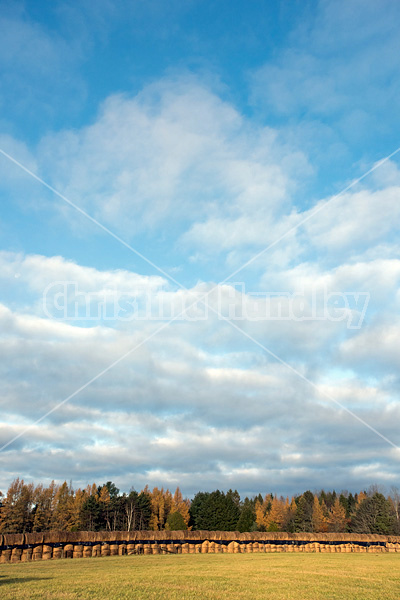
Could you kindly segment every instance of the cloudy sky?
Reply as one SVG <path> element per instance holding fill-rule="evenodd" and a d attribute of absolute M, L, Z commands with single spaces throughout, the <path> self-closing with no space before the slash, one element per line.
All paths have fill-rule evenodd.
<path fill-rule="evenodd" d="M 242 493 L 293 493 L 320 488 L 357 491 L 375 483 L 389 488 L 399 483 L 400 299 L 400 147 L 399 3 L 392 0 L 224 1 L 170 0 L 15 2 L 0 1 L 0 347 L 1 357 L 0 488 L 4 491 L 16 476 L 35 482 L 72 481 L 75 487 L 112 480 L 123 490 L 153 486 L 180 487 L 187 496 L 202 490 L 237 488 Z"/>

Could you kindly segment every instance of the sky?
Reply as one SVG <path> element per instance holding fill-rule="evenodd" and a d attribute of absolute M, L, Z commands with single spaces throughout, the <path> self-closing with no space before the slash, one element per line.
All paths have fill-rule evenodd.
<path fill-rule="evenodd" d="M 15 477 L 38 483 L 71 481 L 75 488 L 111 480 L 123 491 L 164 486 L 192 496 L 198 491 L 235 488 L 242 494 L 293 494 L 322 489 L 358 491 L 374 484 L 386 490 L 399 484 L 400 350 L 400 140 L 399 3 L 392 0 L 252 0 L 138 0 L 0 1 L 0 351 L 1 355 L 0 488 L 4 492 Z"/>

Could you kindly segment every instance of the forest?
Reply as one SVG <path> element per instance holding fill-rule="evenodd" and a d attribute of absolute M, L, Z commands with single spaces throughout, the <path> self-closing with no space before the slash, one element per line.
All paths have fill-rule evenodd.
<path fill-rule="evenodd" d="M 376 486 L 354 494 L 344 491 L 338 494 L 334 491 L 305 492 L 290 498 L 271 494 L 241 498 L 236 490 L 205 492 L 199 491 L 192 500 L 183 497 L 178 486 L 173 494 L 169 489 L 154 487 L 151 491 L 147 485 L 140 493 L 133 489 L 128 493 L 122 493 L 111 480 L 103 485 L 92 484 L 83 489 L 74 489 L 70 483 L 57 484 L 53 481 L 47 487 L 41 484 L 26 483 L 17 477 L 10 485 L 5 495 L 0 490 L 0 533 L 20 533 L 50 531 L 155 530 L 210 530 L 229 531 L 348 532 L 400 535 L 400 493 L 394 487 L 389 495 L 383 494 Z"/>

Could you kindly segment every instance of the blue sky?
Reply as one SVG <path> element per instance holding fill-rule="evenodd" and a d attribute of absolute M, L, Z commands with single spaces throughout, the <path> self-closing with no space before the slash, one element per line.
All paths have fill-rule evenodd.
<path fill-rule="evenodd" d="M 72 480 L 75 486 L 113 479 L 121 489 L 180 485 L 185 493 L 231 487 L 248 494 L 270 491 L 283 494 L 324 487 L 355 490 L 375 483 L 389 488 L 398 483 L 399 352 L 400 208 L 398 73 L 400 7 L 396 2 L 334 1 L 297 2 L 126 1 L 100 2 L 0 2 L 0 151 L 0 344 L 3 388 L 0 432 L 1 490 L 16 476 L 35 481 Z M 179 314 L 202 297 L 209 311 L 200 303 Z"/>

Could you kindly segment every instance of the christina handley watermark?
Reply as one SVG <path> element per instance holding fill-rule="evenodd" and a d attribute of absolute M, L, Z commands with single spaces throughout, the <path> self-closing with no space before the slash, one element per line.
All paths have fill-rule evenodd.
<path fill-rule="evenodd" d="M 137 286 L 136 290 L 122 291 L 110 289 L 98 291 L 85 291 L 80 288 L 78 283 L 73 281 L 58 281 L 48 285 L 43 294 L 43 311 L 49 318 L 66 321 L 169 321 L 173 319 L 193 322 L 206 320 L 210 317 L 226 320 L 255 322 L 260 321 L 318 321 L 345 322 L 349 329 L 360 329 L 364 320 L 370 297 L 369 292 L 351 291 L 333 291 L 321 286 L 316 286 L 306 291 L 286 292 L 279 291 L 267 292 L 246 291 L 244 283 L 224 284 L 211 287 L 209 292 L 205 286 L 189 290 L 168 291 Z"/>

